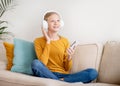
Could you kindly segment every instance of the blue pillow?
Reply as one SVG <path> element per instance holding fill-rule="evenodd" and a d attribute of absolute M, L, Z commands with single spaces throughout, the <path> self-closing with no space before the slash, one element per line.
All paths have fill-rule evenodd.
<path fill-rule="evenodd" d="M 31 64 L 34 59 L 36 59 L 36 54 L 34 49 L 34 45 L 33 42 L 26 41 L 21 39 L 16 39 L 15 37 L 14 42 L 14 54 L 13 65 L 11 69 L 11 71 L 16 72 L 27 74 L 28 74 L 32 75 L 33 73 L 31 68 Z"/>

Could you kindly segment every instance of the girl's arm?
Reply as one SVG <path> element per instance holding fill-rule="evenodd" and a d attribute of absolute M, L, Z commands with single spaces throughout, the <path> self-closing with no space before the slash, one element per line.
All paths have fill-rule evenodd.
<path fill-rule="evenodd" d="M 43 43 L 45 43 L 41 41 L 36 39 L 34 42 L 35 49 L 36 53 L 38 59 L 43 62 L 43 64 L 47 65 L 49 57 L 50 48 L 50 44 L 46 43 L 47 44 L 43 44 L 44 46 L 44 48 L 42 48 L 42 42 Z"/>

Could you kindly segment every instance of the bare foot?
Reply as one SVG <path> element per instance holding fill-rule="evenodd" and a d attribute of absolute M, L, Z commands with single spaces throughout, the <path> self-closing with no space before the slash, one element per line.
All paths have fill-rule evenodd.
<path fill-rule="evenodd" d="M 64 81 L 64 78 L 60 78 L 61 81 Z"/>

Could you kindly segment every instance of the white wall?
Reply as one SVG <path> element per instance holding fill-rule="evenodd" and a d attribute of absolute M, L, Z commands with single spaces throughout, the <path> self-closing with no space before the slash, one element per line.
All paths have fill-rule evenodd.
<path fill-rule="evenodd" d="M 74 40 L 78 40 L 82 42 L 104 42 L 110 40 L 120 40 L 120 10 L 120 0 L 19 0 L 18 2 L 17 0 L 17 5 L 14 10 L 9 10 L 3 17 L 4 20 L 5 18 L 8 22 L 9 20 L 9 28 L 7 28 L 15 34 L 15 37 L 24 39 L 32 41 L 37 37 L 40 36 L 42 36 L 40 28 L 41 27 L 41 23 L 43 16 L 44 12 L 45 12 L 48 10 L 53 10 L 59 12 L 62 16 L 65 23 L 65 25 L 61 31 L 60 32 L 61 35 L 63 35 L 68 38 L 71 42 Z"/>

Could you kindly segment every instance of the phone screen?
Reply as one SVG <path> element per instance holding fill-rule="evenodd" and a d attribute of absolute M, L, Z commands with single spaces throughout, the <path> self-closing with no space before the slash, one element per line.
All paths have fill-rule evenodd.
<path fill-rule="evenodd" d="M 75 41 L 69 46 L 72 48 L 74 48 L 76 44 L 76 41 Z"/>

